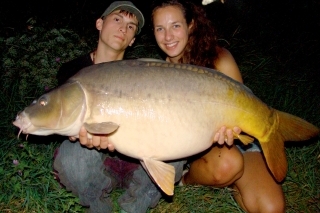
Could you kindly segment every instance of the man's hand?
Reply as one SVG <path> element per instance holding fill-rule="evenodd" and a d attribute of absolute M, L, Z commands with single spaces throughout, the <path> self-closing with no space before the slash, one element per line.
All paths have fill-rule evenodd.
<path fill-rule="evenodd" d="M 92 135 L 86 131 L 87 130 L 83 127 L 81 127 L 79 134 L 79 142 L 83 145 L 89 148 L 93 148 L 94 147 L 99 150 L 102 149 L 109 149 L 110 151 L 114 151 L 115 149 L 113 144 L 108 141 L 108 137 L 103 135 Z M 76 137 L 69 137 L 69 140 L 74 141 L 78 138 Z"/>
<path fill-rule="evenodd" d="M 232 129 L 228 129 L 224 126 L 222 127 L 221 127 L 219 131 L 215 134 L 214 141 L 214 142 L 218 142 L 218 144 L 223 145 L 225 143 L 230 146 L 233 145 L 234 140 L 234 136 L 233 131 L 235 134 L 239 134 L 241 133 L 241 129 L 239 127 L 235 127 Z"/>

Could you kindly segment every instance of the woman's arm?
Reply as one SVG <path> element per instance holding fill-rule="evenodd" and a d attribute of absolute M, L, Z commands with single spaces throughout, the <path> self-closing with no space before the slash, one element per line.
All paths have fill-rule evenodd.
<path fill-rule="evenodd" d="M 214 63 L 215 65 L 215 69 L 241 83 L 243 83 L 242 77 L 240 71 L 236 62 L 234 58 L 230 52 L 226 49 L 225 48 L 217 47 L 218 56 Z M 237 134 L 241 134 L 241 130 L 239 127 L 235 127 L 232 129 L 228 129 L 224 126 L 215 134 L 214 141 L 215 142 L 217 142 L 221 145 L 225 143 L 229 145 L 232 145 L 234 140 L 233 132 Z"/>

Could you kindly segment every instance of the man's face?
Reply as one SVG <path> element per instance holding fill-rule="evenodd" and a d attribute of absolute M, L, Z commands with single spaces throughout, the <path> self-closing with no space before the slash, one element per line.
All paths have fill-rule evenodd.
<path fill-rule="evenodd" d="M 103 20 L 98 18 L 96 25 L 97 28 L 100 32 L 100 40 L 106 45 L 117 51 L 124 51 L 127 47 L 132 45 L 135 39 L 135 35 L 137 31 L 138 25 L 138 21 L 136 17 L 129 14 L 130 13 L 122 12 L 120 14 L 120 10 L 116 10 L 107 16 Z"/>

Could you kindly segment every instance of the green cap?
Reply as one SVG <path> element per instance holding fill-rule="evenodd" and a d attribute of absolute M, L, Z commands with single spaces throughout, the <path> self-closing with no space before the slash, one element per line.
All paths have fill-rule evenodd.
<path fill-rule="evenodd" d="M 105 10 L 101 17 L 107 16 L 108 15 L 114 11 L 117 10 L 124 10 L 129 12 L 135 15 L 138 21 L 138 27 L 137 34 L 139 34 L 140 33 L 145 21 L 144 18 L 143 14 L 141 12 L 132 2 L 128 1 L 115 1 Z"/>

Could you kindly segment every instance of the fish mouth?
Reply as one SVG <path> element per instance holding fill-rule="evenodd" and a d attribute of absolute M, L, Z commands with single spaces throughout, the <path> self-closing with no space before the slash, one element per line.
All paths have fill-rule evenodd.
<path fill-rule="evenodd" d="M 28 134 L 28 127 L 29 129 L 32 125 L 33 126 L 30 120 L 25 114 L 24 112 L 20 113 L 16 116 L 15 122 L 14 120 L 13 125 L 19 128 L 20 130 L 18 134 L 18 139 L 21 133 L 26 134 Z"/>

